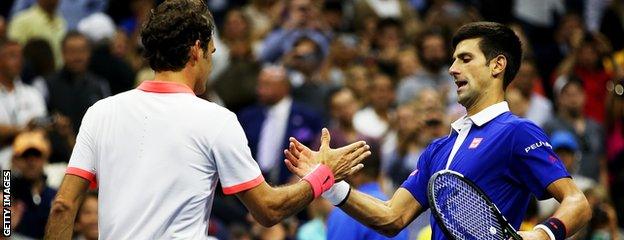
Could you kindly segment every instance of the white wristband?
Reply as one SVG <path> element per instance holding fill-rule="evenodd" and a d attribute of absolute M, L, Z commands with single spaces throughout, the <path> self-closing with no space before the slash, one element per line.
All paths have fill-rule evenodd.
<path fill-rule="evenodd" d="M 350 185 L 344 181 L 339 181 L 341 182 L 336 183 L 328 190 L 323 193 L 322 196 L 324 198 L 330 202 L 335 206 L 341 203 L 348 195 L 350 191 Z"/>
<path fill-rule="evenodd" d="M 547 234 L 549 236 L 550 240 L 556 240 L 556 239 L 552 231 L 546 226 L 542 224 L 540 224 L 536 225 L 533 229 L 533 230 L 540 229 L 544 230 Z"/>

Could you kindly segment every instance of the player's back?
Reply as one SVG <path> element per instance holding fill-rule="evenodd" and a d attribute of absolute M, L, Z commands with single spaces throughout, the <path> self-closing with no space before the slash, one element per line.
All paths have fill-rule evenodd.
<path fill-rule="evenodd" d="M 86 128 L 85 132 L 91 135 L 93 149 L 99 189 L 99 216 L 100 238 L 105 239 L 205 239 L 214 191 L 218 178 L 215 161 L 209 156 L 210 148 L 220 131 L 220 125 L 227 121 L 236 121 L 234 114 L 214 104 L 198 98 L 190 93 L 162 93 L 131 90 L 98 102 L 89 111 L 87 121 L 92 121 Z"/>

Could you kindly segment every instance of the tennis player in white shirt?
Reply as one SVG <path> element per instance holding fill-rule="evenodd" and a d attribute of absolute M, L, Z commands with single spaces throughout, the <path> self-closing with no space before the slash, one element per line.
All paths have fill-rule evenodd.
<path fill-rule="evenodd" d="M 97 102 L 85 114 L 65 176 L 52 207 L 46 231 L 46 239 L 70 239 L 77 211 L 90 184 L 98 184 L 99 199 L 98 214 L 100 239 L 209 239 L 207 230 L 216 185 L 219 180 L 225 194 L 235 194 L 262 225 L 270 226 L 299 211 L 333 185 L 335 181 L 343 179 L 361 168 L 360 162 L 370 154 L 368 145 L 361 141 L 339 149 L 329 149 L 329 131 L 323 130 L 321 151 L 313 158 L 319 163 L 315 170 L 296 183 L 280 187 L 271 187 L 265 182 L 257 165 L 250 153 L 243 130 L 232 112 L 195 96 L 204 92 L 207 78 L 211 70 L 211 56 L 215 49 L 212 40 L 214 27 L 212 16 L 201 0 L 170 0 L 164 2 L 151 12 L 141 34 L 147 60 L 156 73 L 154 81 L 145 81 L 137 88 Z M 339 200 L 345 196 L 334 196 Z"/>

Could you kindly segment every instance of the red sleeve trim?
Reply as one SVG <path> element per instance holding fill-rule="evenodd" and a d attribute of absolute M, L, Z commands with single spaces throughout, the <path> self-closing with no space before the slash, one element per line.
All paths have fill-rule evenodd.
<path fill-rule="evenodd" d="M 91 182 L 90 187 L 90 189 L 94 189 L 97 185 L 96 175 L 95 174 L 85 170 L 78 168 L 72 167 L 68 167 L 65 173 L 68 174 L 78 176 L 90 181 Z"/>
<path fill-rule="evenodd" d="M 252 180 L 243 183 L 228 187 L 223 187 L 223 193 L 227 195 L 235 194 L 255 187 L 264 182 L 264 177 L 260 174 L 258 177 Z"/>

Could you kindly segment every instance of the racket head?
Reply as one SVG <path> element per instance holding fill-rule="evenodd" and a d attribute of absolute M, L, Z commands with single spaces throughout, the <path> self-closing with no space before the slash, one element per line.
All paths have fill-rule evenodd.
<path fill-rule="evenodd" d="M 431 209 L 438 224 L 443 231 L 446 237 L 450 239 L 477 239 L 482 240 L 521 239 L 521 238 L 483 191 L 475 184 L 461 174 L 450 170 L 443 170 L 434 174 L 430 179 L 428 185 L 428 196 Z"/>

